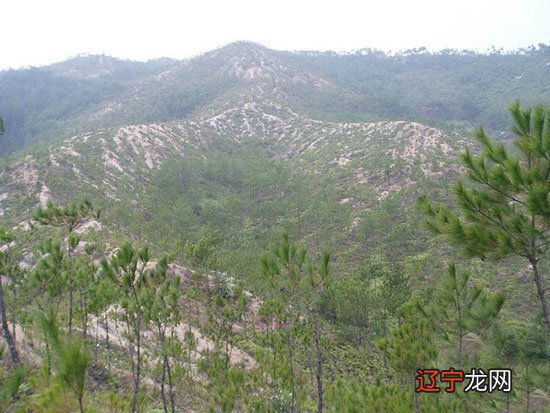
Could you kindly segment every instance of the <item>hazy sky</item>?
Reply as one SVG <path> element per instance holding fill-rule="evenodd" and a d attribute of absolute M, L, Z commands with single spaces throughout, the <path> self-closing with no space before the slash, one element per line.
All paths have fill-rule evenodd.
<path fill-rule="evenodd" d="M 0 68 L 40 65 L 62 60 L 81 53 L 103 53 L 117 57 L 141 60 L 164 56 L 179 58 L 189 57 L 236 40 L 252 40 L 274 49 L 347 50 L 368 47 L 394 51 L 423 46 L 433 50 L 448 48 L 486 50 L 492 46 L 514 49 L 540 43 L 550 44 L 550 0 L 412 0 L 312 1 L 290 0 L 265 1 L 225 0 L 175 1 L 161 0 L 150 1 L 104 0 L 7 0 L 2 2 L 0 29 Z"/>

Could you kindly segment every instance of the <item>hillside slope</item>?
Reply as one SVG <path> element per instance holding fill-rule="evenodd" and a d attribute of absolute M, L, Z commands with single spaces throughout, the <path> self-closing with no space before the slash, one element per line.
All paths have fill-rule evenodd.
<path fill-rule="evenodd" d="M 443 117 L 424 123 L 407 119 L 368 119 L 379 98 L 307 69 L 301 63 L 257 45 L 239 42 L 184 62 L 164 61 L 144 63 L 138 70 L 132 64 L 103 57 L 81 58 L 37 72 L 15 73 L 23 79 L 30 73 L 44 77 L 40 91 L 75 110 L 61 111 L 37 98 L 20 125 L 39 127 L 23 149 L 0 159 L 0 227 L 13 229 L 13 234 L 1 231 L 0 263 L 9 321 L 27 370 L 22 373 L 0 364 L 0 403 L 30 410 L 75 411 L 77 402 L 99 411 L 129 411 L 131 402 L 138 411 L 168 411 L 168 397 L 175 411 L 312 411 L 323 395 L 328 411 L 483 411 L 524 407 L 524 395 L 532 408 L 542 411 L 547 392 L 544 360 L 548 360 L 534 289 L 525 262 L 511 259 L 498 265 L 477 260 L 458 262 L 460 273 L 444 268 L 457 251 L 428 236 L 415 204 L 420 194 L 452 205 L 450 185 L 463 173 L 459 154 L 476 145 L 462 133 L 435 126 Z M 512 367 L 517 392 L 488 397 L 413 395 L 411 371 L 421 365 L 461 368 Z M 67 378 L 66 358 L 79 363 L 81 393 L 75 392 Z M 29 79 L 17 83 L 29 96 L 36 92 Z M 87 198 L 93 202 L 62 209 L 48 203 L 69 205 Z"/>
<path fill-rule="evenodd" d="M 103 207 L 105 221 L 159 247 L 176 251 L 183 233 L 192 240 L 208 229 L 223 231 L 227 247 L 218 253 L 233 252 L 240 242 L 248 246 L 247 252 L 237 258 L 226 258 L 225 266 L 253 274 L 258 253 L 283 229 L 309 241 L 312 245 L 348 254 L 364 249 L 366 231 L 372 236 L 372 223 L 366 228 L 361 225 L 378 211 L 387 211 L 400 217 L 405 225 L 416 213 L 409 208 L 418 194 L 442 191 L 458 170 L 457 156 L 470 141 L 452 133 L 413 122 L 393 121 L 370 123 L 336 123 L 311 119 L 268 99 L 272 95 L 258 86 L 245 93 L 234 93 L 219 107 L 211 105 L 196 115 L 193 120 L 104 128 L 74 136 L 48 148 L 38 148 L 5 162 L 0 178 L 2 189 L 0 205 L 4 218 L 14 223 L 31 216 L 33 208 L 49 199 L 64 203 L 87 196 Z M 371 239 L 369 244 L 381 251 L 386 250 L 387 243 L 396 241 L 397 232 L 388 239 Z"/>
<path fill-rule="evenodd" d="M 506 105 L 518 98 L 527 104 L 548 102 L 549 47 L 542 45 L 538 48 L 506 54 L 494 53 L 487 55 L 468 52 L 447 51 L 431 54 L 420 51 L 388 56 L 380 52 L 370 50 L 349 54 L 306 52 L 278 52 L 250 42 L 237 42 L 188 60 L 159 59 L 144 63 L 123 61 L 105 56 L 83 56 L 45 67 L 0 72 L 0 113 L 6 119 L 7 129 L 6 138 L 0 142 L 0 153 L 12 152 L 25 147 L 101 127 L 111 127 L 129 124 L 162 122 L 190 118 L 211 105 L 217 106 L 235 94 L 260 89 L 277 103 L 315 119 L 344 122 L 358 122 L 388 119 L 416 121 L 441 125 L 452 124 L 464 129 L 482 124 L 499 133 L 506 129 Z"/>

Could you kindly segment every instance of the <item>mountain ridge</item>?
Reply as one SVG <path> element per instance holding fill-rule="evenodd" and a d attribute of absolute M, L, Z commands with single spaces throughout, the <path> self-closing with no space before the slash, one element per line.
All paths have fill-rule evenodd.
<path fill-rule="evenodd" d="M 102 410 L 128 410 L 131 373 L 142 371 L 141 383 L 134 387 L 144 395 L 141 410 L 163 406 L 166 372 L 181 410 L 289 411 L 296 388 L 298 410 L 314 410 L 314 376 L 323 369 L 327 409 L 414 410 L 415 400 L 403 378 L 409 376 L 418 348 L 428 348 L 429 359 L 466 370 L 465 364 L 456 365 L 454 338 L 464 339 L 463 360 L 486 363 L 512 360 L 503 351 L 498 334 L 520 324 L 527 326 L 505 341 L 506 352 L 516 351 L 519 338 L 536 319 L 534 291 L 527 292 L 529 269 L 516 259 L 497 264 L 480 261 L 460 261 L 464 276 L 446 266 L 456 251 L 429 237 L 421 223 L 425 218 L 415 206 L 420 195 L 452 206 L 452 184 L 465 173 L 460 154 L 476 145 L 461 127 L 445 127 L 434 117 L 423 123 L 412 117 L 371 113 L 393 87 L 400 98 L 422 103 L 419 111 L 431 110 L 431 103 L 398 88 L 418 69 L 428 75 L 417 78 L 422 87 L 439 81 L 437 69 L 423 67 L 425 56 L 411 56 L 412 66 L 391 60 L 402 68 L 378 85 L 349 82 L 361 69 L 341 78 L 330 77 L 330 65 L 309 70 L 315 60 L 301 61 L 258 45 L 234 44 L 185 62 L 159 62 L 159 68 L 145 65 L 128 76 L 122 74 L 127 64 L 99 56 L 70 62 L 65 76 L 47 72 L 12 73 L 20 92 L 49 94 L 64 103 L 57 107 L 37 98 L 24 116 L 10 120 L 36 119 L 36 141 L 0 159 L 0 219 L 4 228 L 12 228 L 16 242 L 4 233 L 3 252 L 15 247 L 5 281 L 9 315 L 23 360 L 33 366 L 14 405 L 48 402 L 54 411 L 72 410 L 61 384 L 56 353 L 50 380 L 46 374 L 50 359 L 48 339 L 36 324 L 35 314 L 53 302 L 63 339 L 80 337 L 95 361 L 82 370 L 88 377 L 88 406 Z M 457 409 L 511 407 L 507 398 L 457 402 Z M 502 296 L 494 291 L 505 290 L 507 303 L 494 326 L 482 315 L 470 336 L 470 312 L 499 314 Z M 422 410 L 451 411 L 440 399 L 425 399 Z M 463 303 L 466 323 L 457 330 L 450 314 Z M 386 340 L 396 340 L 395 349 L 413 349 L 410 356 L 389 352 Z M 365 77 L 379 76 L 385 66 L 371 67 Z M 32 87 L 33 75 L 41 79 L 37 91 Z M 0 75 L 0 91 L 10 88 Z M 519 370 L 523 359 L 506 366 Z M 341 61 L 330 61 L 341 75 Z M 136 369 L 135 359 L 143 362 L 143 370 Z M 368 59 L 359 61 L 360 68 L 370 65 Z M 137 359 L 131 354 L 140 342 Z M 512 406 L 522 406 L 520 396 Z M 8 377 L 0 366 L 0 378 Z"/>
<path fill-rule="evenodd" d="M 144 232 L 121 215 L 123 211 L 135 210 L 131 217 L 139 223 L 156 214 L 152 206 L 165 197 L 154 201 L 156 191 L 164 185 L 162 175 L 166 165 L 197 165 L 191 174 L 203 174 L 201 164 L 230 154 L 229 162 L 240 162 L 251 156 L 265 156 L 265 162 L 274 162 L 287 171 L 289 182 L 295 177 L 312 183 L 312 195 L 321 191 L 331 192 L 325 203 L 342 215 L 331 224 L 339 226 L 344 238 L 355 237 L 370 211 L 382 208 L 387 199 L 401 199 L 411 203 L 418 194 L 443 186 L 460 171 L 456 154 L 472 142 L 458 135 L 418 123 L 402 121 L 383 121 L 372 123 L 339 123 L 311 119 L 277 103 L 268 101 L 257 95 L 255 99 L 245 99 L 232 106 L 218 108 L 194 119 L 104 128 L 75 136 L 5 164 L 0 175 L 3 190 L 0 203 L 2 214 L 14 224 L 31 215 L 34 208 L 48 200 L 65 203 L 76 197 L 91 197 L 104 208 L 106 222 L 120 226 L 120 218 L 135 231 Z M 193 208 L 205 209 L 209 204 L 208 197 L 195 201 Z M 165 224 L 170 226 L 173 218 L 164 215 Z M 185 187 L 174 187 L 171 192 L 186 191 Z M 304 236 L 313 236 L 311 228 L 305 230 Z"/>
<path fill-rule="evenodd" d="M 145 62 L 122 61 L 105 56 L 83 57 L 45 67 L 0 72 L 0 112 L 6 121 L 7 131 L 0 148 L 5 153 L 37 143 L 70 136 L 89 129 L 127 124 L 163 122 L 189 118 L 211 106 L 216 106 L 240 93 L 263 93 L 298 112 L 322 120 L 349 122 L 383 120 L 410 120 L 442 127 L 455 127 L 462 131 L 482 123 L 498 134 L 505 129 L 506 112 L 503 107 L 517 97 L 530 96 L 527 102 L 535 101 L 544 103 L 547 95 L 544 80 L 549 76 L 550 48 L 543 47 L 525 54 L 493 55 L 416 54 L 405 56 L 382 56 L 375 52 L 348 56 L 277 51 L 249 42 L 237 42 L 183 61 L 164 60 Z"/>

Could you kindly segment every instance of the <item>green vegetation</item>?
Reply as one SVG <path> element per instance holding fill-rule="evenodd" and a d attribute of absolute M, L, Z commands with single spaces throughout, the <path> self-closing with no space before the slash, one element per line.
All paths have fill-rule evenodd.
<path fill-rule="evenodd" d="M 183 163 L 167 162 L 156 175 L 150 200 L 168 200 L 153 205 L 162 217 L 178 217 L 177 211 L 189 211 L 177 221 L 153 220 L 151 229 L 141 229 L 156 243 L 153 228 L 170 240 L 198 271 L 179 275 L 164 257 L 155 263 L 148 247 L 135 248 L 128 241 L 109 254 L 104 241 L 78 229 L 100 215 L 88 200 L 63 207 L 49 203 L 33 215 L 42 228 L 31 228 L 30 242 L 17 232 L 3 236 L 2 267 L 21 293 L 8 298 L 1 290 L 3 334 L 13 346 L 11 362 L 2 373 L 3 399 L 9 409 L 42 407 L 53 411 L 71 410 L 90 411 L 109 409 L 116 411 L 180 410 L 259 411 L 479 411 L 524 406 L 527 411 L 543 409 L 548 373 L 548 333 L 539 318 L 530 316 L 526 325 L 500 311 L 508 305 L 504 293 L 485 286 L 487 279 L 451 263 L 433 287 L 411 279 L 419 270 L 405 262 L 392 266 L 379 257 L 371 256 L 368 264 L 347 274 L 343 265 L 329 271 L 330 254 L 309 254 L 307 246 L 295 244 L 287 234 L 254 265 L 265 278 L 246 277 L 246 265 L 240 280 L 220 271 L 229 253 L 247 243 L 238 222 L 273 218 L 293 220 L 287 211 L 306 197 L 319 213 L 325 191 L 304 175 L 290 175 L 261 154 L 243 163 L 230 155 Z M 513 252 L 522 227 L 506 227 L 503 211 L 518 211 L 508 199 L 538 208 L 546 197 L 505 192 L 512 184 L 497 166 L 505 164 L 521 178 L 542 192 L 539 170 L 548 168 L 527 151 L 532 172 L 521 172 L 524 162 L 509 157 L 502 145 L 496 149 L 482 132 L 478 134 L 485 150 L 477 161 L 468 150 L 464 156 L 468 177 L 498 193 L 492 196 L 470 189 L 481 201 L 459 202 L 475 229 L 468 230 L 448 207 L 432 207 L 424 197 L 419 203 L 428 214 L 432 226 L 482 256 L 494 251 L 497 259 Z M 458 393 L 441 398 L 411 391 L 418 369 L 438 365 L 469 372 L 471 368 L 511 367 L 514 372 L 515 393 L 486 398 Z M 547 133 L 546 108 L 521 111 L 517 105 L 512 107 L 520 151 L 542 150 Z M 24 252 L 17 244 L 38 246 L 36 265 L 22 276 L 17 261 Z M 269 200 L 274 194 L 281 208 L 257 211 L 246 205 Z M 14 337 L 16 319 L 25 332 L 18 345 L 25 346 L 22 367 Z M 496 219 L 475 222 L 474 205 L 481 211 L 501 212 Z M 5 299 L 14 301 L 13 330 L 9 330 Z M 43 360 L 40 370 L 28 369 L 30 353 Z M 356 364 L 352 361 L 365 352 L 369 365 Z M 502 228 L 519 229 L 507 242 Z M 183 228 L 196 234 L 194 238 L 176 236 Z M 244 284 L 261 294 L 261 302 L 243 288 Z M 469 191 L 459 182 L 456 193 L 464 198 Z M 303 237 L 308 227 L 293 231 Z M 526 236 L 544 234 L 531 229 Z M 412 285 L 422 286 L 412 294 Z M 479 204 L 492 201 L 491 208 Z M 526 241 L 518 246 L 534 245 Z"/>
<path fill-rule="evenodd" d="M 503 104 L 522 96 L 525 104 L 532 105 L 538 102 L 549 104 L 547 91 L 537 83 L 547 76 L 547 65 L 550 49 L 546 44 L 510 53 L 505 53 L 494 50 L 484 55 L 470 51 L 446 50 L 436 53 L 430 53 L 424 48 L 409 50 L 394 56 L 389 56 L 378 50 L 360 50 L 353 54 L 340 55 L 333 52 L 309 52 L 298 53 L 278 52 L 281 59 L 324 77 L 364 98 L 361 106 L 373 116 L 396 119 L 410 119 L 471 127 L 482 124 L 492 131 L 505 131 L 508 122 L 506 114 L 502 109 Z"/>
<path fill-rule="evenodd" d="M 3 98 L 0 104 L 0 110 L 6 121 L 8 132 L 6 138 L 1 142 L 2 152 L 10 152 L 27 146 L 54 139 L 61 134 L 66 136 L 80 129 L 77 123 L 69 121 L 83 114 L 97 109 L 98 105 L 121 94 L 137 80 L 156 72 L 170 65 L 170 61 L 163 60 L 144 63 L 123 61 L 103 56 L 90 56 L 88 57 L 78 57 L 61 63 L 46 67 L 4 71 L 0 73 L 0 94 Z"/>
<path fill-rule="evenodd" d="M 455 192 L 461 216 L 444 207 L 432 207 L 425 197 L 420 200 L 420 204 L 430 217 L 430 228 L 436 232 L 448 235 L 454 243 L 463 246 L 467 255 L 485 258 L 501 259 L 509 255 L 515 255 L 524 258 L 530 264 L 530 268 L 542 309 L 542 317 L 550 333 L 550 308 L 546 296 L 548 277 L 540 268 L 544 266 L 549 242 L 548 238 L 550 211 L 550 111 L 539 105 L 525 111 L 520 109 L 519 102 L 509 107 L 513 118 L 512 131 L 517 137 L 514 142 L 520 152 L 519 158 L 509 154 L 503 144 L 494 145 L 480 128 L 476 136 L 483 150 L 477 159 L 468 151 L 462 156 L 467 169 L 467 179 L 478 185 L 467 189 L 461 181 L 456 185 Z"/>
<path fill-rule="evenodd" d="M 294 237 L 315 236 L 312 241 L 320 248 L 327 248 L 342 236 L 337 234 L 337 228 L 349 226 L 350 210 L 339 205 L 323 185 L 304 173 L 289 173 L 280 162 L 275 162 L 260 154 L 246 154 L 224 155 L 212 155 L 206 160 L 169 161 L 163 165 L 153 182 L 154 191 L 142 203 L 143 211 L 138 219 L 143 228 L 139 230 L 147 234 L 152 243 L 179 254 L 180 258 L 189 260 L 193 267 L 208 268 L 219 267 L 234 273 L 252 276 L 257 269 L 257 258 L 270 244 L 280 229 L 287 228 Z M 116 220 L 132 227 L 132 222 L 124 222 L 124 206 L 118 213 Z"/>
<path fill-rule="evenodd" d="M 296 408 L 295 401 L 296 388 L 295 390 L 294 341 L 299 338 L 292 336 L 292 331 L 296 332 L 295 322 L 303 324 L 302 316 L 312 330 L 312 335 L 315 357 L 315 371 L 317 391 L 317 412 L 323 412 L 323 358 L 321 346 L 321 332 L 319 322 L 319 303 L 321 295 L 330 284 L 329 273 L 329 266 L 330 254 L 325 253 L 318 268 L 315 268 L 311 262 L 307 262 L 307 249 L 302 246 L 298 246 L 290 242 L 288 234 L 283 234 L 282 240 L 279 246 L 275 247 L 271 256 L 265 256 L 261 258 L 261 272 L 269 278 L 272 289 L 270 304 L 278 310 L 273 314 L 283 329 L 289 329 L 288 333 L 282 334 L 285 339 L 284 346 L 288 353 L 291 401 L 290 410 L 294 412 Z"/>
<path fill-rule="evenodd" d="M 524 95 L 526 104 L 549 103 L 547 91 L 539 86 L 548 82 L 547 65 L 550 47 L 543 45 L 510 53 L 493 52 L 486 54 L 452 50 L 431 54 L 420 48 L 390 57 L 377 50 L 365 50 L 352 54 L 301 52 L 276 52 L 251 43 L 239 42 L 201 56 L 185 63 L 163 59 L 143 63 L 123 61 L 105 56 L 79 57 L 50 66 L 20 70 L 11 70 L 0 73 L 0 111 L 7 121 L 8 137 L 0 146 L 2 153 L 7 153 L 45 141 L 50 142 L 60 136 L 66 137 L 98 127 L 118 126 L 131 123 L 155 122 L 189 118 L 220 103 L 233 101 L 243 88 L 254 90 L 274 90 L 268 98 L 314 118 L 335 121 L 365 121 L 379 119 L 407 119 L 444 125 L 451 124 L 463 129 L 482 124 L 494 131 L 502 132 L 506 129 L 507 119 L 502 109 L 503 103 Z M 248 78 L 242 73 L 257 65 L 260 58 L 283 71 L 259 79 Z M 242 57 L 242 72 L 235 73 L 227 61 Z"/>
<path fill-rule="evenodd" d="M 522 56 L 456 54 L 383 56 L 345 56 L 276 53 L 254 45 L 236 43 L 183 65 L 168 61 L 144 63 L 138 71 L 132 64 L 101 57 L 82 58 L 48 68 L 58 77 L 68 77 L 84 88 L 115 82 L 124 92 L 113 92 L 112 111 L 94 118 L 91 107 L 101 110 L 101 97 L 78 110 L 79 92 L 74 93 L 75 115 L 60 111 L 60 128 L 103 126 L 49 147 L 31 147 L 2 161 L 0 207 L 4 228 L 0 233 L 0 310 L 3 343 L 0 347 L 0 411 L 105 412 L 255 411 L 260 412 L 436 412 L 547 411 L 549 403 L 550 341 L 546 313 L 548 262 L 546 244 L 550 191 L 550 114 L 544 105 L 522 110 L 517 103 L 511 106 L 513 142 L 494 143 L 479 129 L 477 146 L 458 134 L 411 122 L 337 123 L 313 120 L 292 110 L 318 114 L 325 119 L 370 117 L 365 111 L 353 112 L 372 78 L 353 91 L 342 87 L 361 75 L 353 68 L 333 84 L 303 70 L 313 62 L 333 62 L 332 71 L 357 59 L 359 69 L 376 58 L 384 65 L 401 64 L 400 76 L 420 76 L 426 62 L 443 65 L 449 81 L 465 61 L 484 61 L 489 67 L 502 59 L 537 61 L 548 54 L 543 46 Z M 470 371 L 511 368 L 514 391 L 466 392 L 467 380 L 457 383 L 455 393 L 446 392 L 444 381 L 438 394 L 415 392 L 423 369 Z M 423 110 L 400 112 L 391 97 L 372 92 L 380 104 L 376 115 L 422 117 Z M 482 119 L 493 111 L 488 101 L 486 113 L 450 118 L 450 113 L 432 117 L 433 122 Z M 455 197 L 449 196 L 449 186 L 463 175 L 468 183 L 455 183 Z M 341 95 L 343 101 L 338 111 L 326 103 Z M 426 218 L 438 237 L 431 237 L 421 224 Z M 30 105 L 29 122 L 37 122 L 39 110 Z M 171 121 L 146 125 L 126 125 L 128 121 Z M 41 139 L 57 133 L 45 123 Z M 425 98 L 412 95 L 406 106 Z M 14 118 L 7 116 L 7 139 Z M 454 155 L 465 149 L 461 164 Z M 243 58 L 226 64 L 238 52 Z M 117 106 L 118 97 L 128 105 Z"/>

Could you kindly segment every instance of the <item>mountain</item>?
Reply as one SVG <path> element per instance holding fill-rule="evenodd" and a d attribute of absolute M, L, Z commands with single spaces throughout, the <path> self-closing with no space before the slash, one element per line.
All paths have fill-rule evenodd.
<path fill-rule="evenodd" d="M 294 69 L 274 59 L 271 51 L 255 44 L 237 43 L 186 61 L 176 62 L 165 59 L 143 63 L 126 62 L 104 56 L 81 57 L 47 67 L 16 71 L 8 71 L 0 74 L 0 111 L 6 119 L 6 138 L 2 143 L 9 151 L 60 136 L 68 136 L 89 127 L 117 126 L 129 123 L 164 121 L 185 118 L 208 105 L 225 99 L 235 91 L 251 88 L 260 80 L 264 86 L 281 98 L 295 100 L 294 107 L 316 107 L 319 99 L 324 106 L 328 99 L 336 99 L 342 106 L 342 110 L 352 108 L 359 97 L 306 72 Z M 329 114 L 328 108 L 320 108 Z"/>
<path fill-rule="evenodd" d="M 542 44 L 538 46 L 507 53 L 495 50 L 488 53 L 480 53 L 464 50 L 446 50 L 436 53 L 430 53 L 424 48 L 405 51 L 394 55 L 387 55 L 380 51 L 367 49 L 345 54 L 330 52 L 277 52 L 278 57 L 288 63 L 321 76 L 370 100 L 369 112 L 374 116 L 437 122 L 443 124 L 475 126 L 483 125 L 498 134 L 507 130 L 508 118 L 504 106 L 519 98 L 524 105 L 550 104 L 548 96 L 548 77 L 550 73 L 550 47 Z"/>
<path fill-rule="evenodd" d="M 41 366 L 19 376 L 0 365 L 0 380 L 18 395 L 10 398 L 8 391 L 0 390 L 0 405 L 74 412 L 73 391 L 82 407 L 82 396 L 68 379 L 64 356 L 84 365 L 88 407 L 99 411 L 129 411 L 130 403 L 140 403 L 142 411 L 167 410 L 173 382 L 178 408 L 175 411 L 313 411 L 323 380 L 328 411 L 484 411 L 507 406 L 524 407 L 522 398 L 456 400 L 413 396 L 408 380 L 420 363 L 449 364 L 466 371 L 466 364 L 456 364 L 456 342 L 460 341 L 460 356 L 482 368 L 508 363 L 524 380 L 522 360 L 514 358 L 525 336 L 531 349 L 529 365 L 542 400 L 531 404 L 537 409 L 544 403 L 543 338 L 525 264 L 516 260 L 493 264 L 477 260 L 459 263 L 475 275 L 458 281 L 445 267 L 457 250 L 443 246 L 419 224 L 424 218 L 414 206 L 420 194 L 452 205 L 451 186 L 465 172 L 460 156 L 465 149 L 478 150 L 465 128 L 497 111 L 503 114 L 510 95 L 496 96 L 503 80 L 524 64 L 546 60 L 547 48 L 513 56 L 443 53 L 387 56 L 376 51 L 349 55 L 276 51 L 241 41 L 184 61 L 165 59 L 137 64 L 104 56 L 82 56 L 52 66 L 0 73 L 0 113 L 6 118 L 5 155 L 0 159 L 0 220 L 18 236 L 1 233 L 0 268 L 11 275 L 0 279 L 24 364 Z M 518 81 L 515 98 L 533 99 L 544 89 L 538 66 Z M 472 102 L 465 90 L 487 93 L 486 110 L 456 111 L 464 102 Z M 470 64 L 484 62 L 485 70 L 510 59 L 491 80 L 484 70 L 473 80 Z M 65 211 L 49 204 L 67 205 L 88 198 L 101 213 L 91 215 L 86 203 Z M 136 360 L 142 360 L 142 383 L 136 380 Z M 465 305 L 457 320 L 454 304 Z M 307 248 L 302 250 L 288 240 L 297 240 Z"/>
<path fill-rule="evenodd" d="M 285 229 L 321 248 L 328 248 L 343 254 L 355 254 L 363 248 L 388 253 L 387 245 L 398 240 L 403 230 L 372 232 L 377 226 L 381 229 L 386 223 L 372 224 L 372 217 L 381 211 L 402 215 L 406 227 L 414 222 L 415 212 L 400 206 L 412 203 L 420 193 L 442 191 L 459 170 L 457 156 L 471 142 L 460 135 L 414 122 L 382 121 L 371 123 L 341 123 L 311 119 L 281 104 L 295 81 L 309 92 L 320 88 L 335 94 L 333 86 L 314 77 L 302 77 L 286 68 L 264 64 L 260 53 L 256 64 L 245 64 L 246 58 L 228 62 L 222 73 L 233 70 L 249 82 L 245 89 L 232 89 L 185 120 L 135 124 L 99 129 L 73 136 L 49 147 L 39 147 L 6 162 L 0 177 L 3 191 L 0 209 L 14 223 L 31 215 L 38 203 L 50 198 L 63 203 L 87 196 L 104 208 L 104 221 L 156 246 L 176 252 L 183 233 L 192 239 L 208 229 L 223 231 L 227 238 L 227 251 L 234 251 L 239 243 L 248 247 L 247 252 L 224 263 L 226 267 L 253 276 L 256 266 L 254 257 L 271 242 L 278 231 Z M 420 251 L 412 236 L 404 250 L 413 255 Z M 369 228 L 362 226 L 369 220 Z"/>
<path fill-rule="evenodd" d="M 169 252 L 180 260 L 186 260 L 182 244 L 199 241 L 207 233 L 225 234 L 212 259 L 221 267 L 250 282 L 251 290 L 263 288 L 256 277 L 258 257 L 284 230 L 318 250 L 330 249 L 338 259 L 335 266 L 345 273 L 359 267 L 367 255 L 400 264 L 419 260 L 426 263 L 417 278 L 426 277 L 442 263 L 431 255 L 439 254 L 437 245 L 430 243 L 424 230 L 418 226 L 419 214 L 412 206 L 420 194 L 450 203 L 449 186 L 461 173 L 459 156 L 466 147 L 476 148 L 462 127 L 443 127 L 437 118 L 425 123 L 404 119 L 336 120 L 342 117 L 356 118 L 360 108 L 376 112 L 380 94 L 361 95 L 362 91 L 317 70 L 307 71 L 304 62 L 319 59 L 382 61 L 385 66 L 400 62 L 402 74 L 423 65 L 424 59 L 441 64 L 445 59 L 477 61 L 539 59 L 548 51 L 542 47 L 527 54 L 488 56 L 449 53 L 437 55 L 417 54 L 390 57 L 374 52 L 357 55 L 276 52 L 252 43 L 238 42 L 185 61 L 160 60 L 138 65 L 101 56 L 84 56 L 48 68 L 2 72 L 3 85 L 40 95 L 39 84 L 67 107 L 65 114 L 46 119 L 46 114 L 60 110 L 60 105 L 31 107 L 25 119 L 41 126 L 32 139 L 43 144 L 33 145 L 2 159 L 0 206 L 4 222 L 12 226 L 30 218 L 37 205 L 49 199 L 62 203 L 89 197 L 103 209 L 102 223 L 119 237 L 140 240 L 160 252 Z M 96 92 L 80 109 L 73 87 Z M 8 131 L 18 119 L 6 116 Z M 445 65 L 449 78 L 458 65 Z M 48 100 L 33 97 L 35 103 L 46 105 Z M 22 120 L 19 133 L 31 124 Z M 106 84 L 114 85 L 108 94 L 102 88 Z M 129 67 L 135 68 L 132 77 L 126 72 Z M 3 142 L 14 138 L 7 132 Z M 357 117 L 372 117 L 366 111 Z M 33 83 L 33 75 L 43 80 Z M 508 102 L 501 98 L 501 109 Z"/>
<path fill-rule="evenodd" d="M 116 85 L 110 93 L 96 95 L 98 100 L 58 121 L 58 125 L 35 137 L 38 141 L 57 136 L 51 145 L 32 146 L 6 160 L 1 177 L 3 192 L 0 208 L 12 224 L 28 218 L 40 200 L 52 199 L 64 203 L 87 196 L 104 208 L 103 221 L 132 237 L 147 240 L 151 245 L 181 255 L 181 242 L 196 240 L 206 231 L 220 231 L 226 234 L 225 247 L 217 250 L 225 268 L 253 278 L 258 254 L 270 244 L 283 229 L 321 249 L 331 249 L 353 267 L 367 251 L 395 260 L 397 251 L 403 253 L 399 260 L 422 253 L 425 236 L 416 226 L 417 213 L 411 206 L 418 195 L 428 193 L 445 200 L 447 187 L 460 171 L 458 156 L 472 141 L 463 134 L 408 120 L 334 121 L 343 113 L 374 110 L 367 101 L 380 98 L 376 94 L 366 98 L 339 83 L 305 69 L 286 55 L 252 43 L 238 42 L 185 61 L 164 60 L 137 65 L 103 56 L 80 57 L 36 71 L 62 84 L 95 86 L 108 83 Z M 246 246 L 246 252 L 238 256 L 233 255 L 239 245 Z M 392 219 L 400 219 L 402 226 L 387 228 Z M 74 133 L 64 139 L 60 128 Z M 121 75 L 134 67 L 134 76 Z M 305 59 L 318 55 L 297 53 Z M 402 245 L 399 250 L 388 245 Z M 18 73 L 25 78 L 30 72 Z"/>
<path fill-rule="evenodd" d="M 125 93 L 99 107 L 96 112 L 84 118 L 85 122 L 91 119 L 101 125 L 112 125 L 121 122 L 139 122 L 166 121 L 191 117 L 200 112 L 240 98 L 241 93 L 251 94 L 269 95 L 271 99 L 297 110 L 301 108 L 311 108 L 317 110 L 329 110 L 318 106 L 330 102 L 338 102 L 342 109 L 352 108 L 360 98 L 340 87 L 319 77 L 285 64 L 273 56 L 271 51 L 256 44 L 244 43 L 236 43 L 200 56 L 192 60 L 180 62 L 157 74 L 143 79 L 135 84 Z"/>
<path fill-rule="evenodd" d="M 542 45 L 538 48 L 509 54 L 493 53 L 489 55 L 449 51 L 434 54 L 413 52 L 389 56 L 377 51 L 366 51 L 350 54 L 274 51 L 250 42 L 238 42 L 187 60 L 158 59 L 144 63 L 124 61 L 106 56 L 82 56 L 49 66 L 0 72 L 0 111 L 6 120 L 7 133 L 0 145 L 1 152 L 10 152 L 37 143 L 85 132 L 90 128 L 119 126 L 130 123 L 147 123 L 187 118 L 207 107 L 228 100 L 234 94 L 245 90 L 258 92 L 257 85 L 279 103 L 315 119 L 349 122 L 389 119 L 428 122 L 444 127 L 449 124 L 463 129 L 483 124 L 498 134 L 506 129 L 506 112 L 503 107 L 520 96 L 528 105 L 536 102 L 547 103 L 548 65 L 550 61 L 549 48 Z"/>
<path fill-rule="evenodd" d="M 125 62 L 102 56 L 78 57 L 65 62 L 46 67 L 4 71 L 0 73 L 0 111 L 5 119 L 7 128 L 6 139 L 2 141 L 2 152 L 11 151 L 54 139 L 59 136 L 67 136 L 67 131 L 70 120 L 95 107 L 105 100 L 120 93 L 132 84 L 135 80 L 165 65 L 167 61 L 156 61 L 145 64 Z"/>
<path fill-rule="evenodd" d="M 44 67 L 43 69 L 54 74 L 54 75 L 66 78 L 87 79 L 94 79 L 103 78 L 109 81 L 117 80 L 123 82 L 128 82 L 157 72 L 176 63 L 175 59 L 162 58 L 146 61 L 148 62 L 138 62 L 127 60 L 123 60 L 104 55 L 80 55 L 61 62 L 52 64 Z"/>

